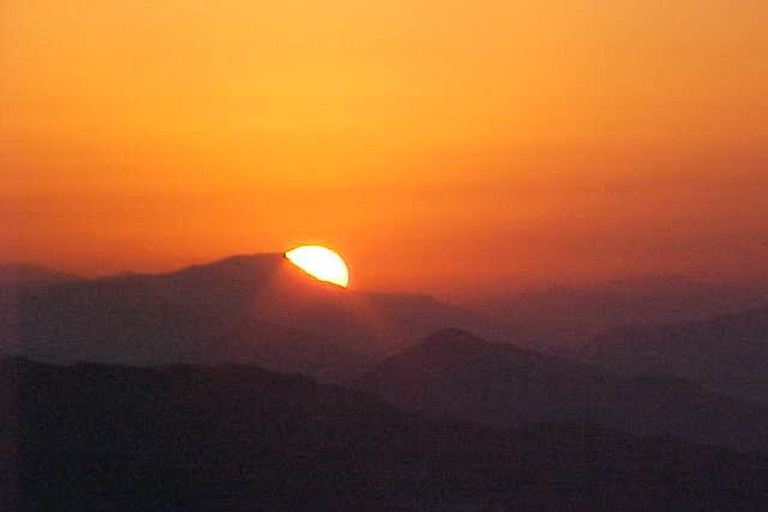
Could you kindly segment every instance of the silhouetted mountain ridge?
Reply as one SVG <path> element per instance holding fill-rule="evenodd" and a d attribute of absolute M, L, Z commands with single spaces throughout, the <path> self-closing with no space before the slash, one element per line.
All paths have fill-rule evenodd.
<path fill-rule="evenodd" d="M 19 425 L 19 504 L 22 512 L 58 510 L 77 512 L 154 510 L 195 511 L 319 511 L 358 510 L 389 512 L 492 510 L 522 512 L 545 510 L 592 511 L 596 510 L 675 511 L 756 510 L 768 501 L 765 459 L 683 443 L 672 439 L 640 439 L 603 428 L 564 424 L 529 425 L 518 431 L 504 431 L 463 423 L 436 422 L 402 412 L 365 394 L 315 383 L 303 376 L 280 375 L 241 365 L 227 365 L 214 368 L 183 366 L 155 369 L 82 364 L 70 367 L 57 367 L 16 360 L 2 377 L 7 390 L 17 389 L 18 409 L 0 411 L 11 423 Z"/>
<path fill-rule="evenodd" d="M 3 347 L 5 351 L 51 362 L 100 361 L 149 366 L 176 363 L 214 363 L 227 361 L 262 364 L 276 370 L 306 372 L 319 378 L 336 379 L 351 374 L 359 368 L 444 325 L 473 322 L 473 315 L 421 295 L 363 293 L 315 280 L 289 262 L 281 253 L 237 256 L 160 274 L 124 274 L 25 290 L 3 316 Z"/>
<path fill-rule="evenodd" d="M 518 339 L 527 344 L 555 354 L 571 356 L 585 341 L 611 329 L 627 325 L 639 325 L 695 322 L 726 314 L 737 314 L 744 310 L 768 308 L 768 283 L 724 282 L 673 275 L 650 275 L 590 284 L 561 286 L 529 290 L 480 301 L 475 306 L 491 315 L 498 326 L 496 340 Z"/>
<path fill-rule="evenodd" d="M 0 263 L 0 286 L 5 287 L 9 286 L 20 287 L 35 287 L 74 281 L 81 279 L 81 277 L 73 274 L 52 269 L 42 266 L 33 264 L 17 262 Z"/>
<path fill-rule="evenodd" d="M 641 373 L 674 376 L 692 381 L 717 392 L 762 404 L 768 404 L 768 374 L 765 370 L 768 366 L 768 309 L 758 309 L 739 313 L 718 316 L 711 319 L 691 323 L 643 326 L 630 326 L 613 330 L 585 344 L 577 356 L 582 361 L 603 366 L 617 372 L 630 375 Z"/>
<path fill-rule="evenodd" d="M 746 450 L 768 450 L 768 410 L 707 391 L 685 380 L 645 376 L 632 378 L 620 377 L 600 368 L 525 350 L 514 346 L 486 342 L 462 330 L 452 329 L 434 333 L 422 343 L 384 361 L 351 384 L 404 408 L 438 417 L 480 422 L 498 426 L 511 426 L 534 422 L 566 421 L 591 423 L 640 434 L 670 433 L 679 437 L 714 444 L 722 444 Z"/>

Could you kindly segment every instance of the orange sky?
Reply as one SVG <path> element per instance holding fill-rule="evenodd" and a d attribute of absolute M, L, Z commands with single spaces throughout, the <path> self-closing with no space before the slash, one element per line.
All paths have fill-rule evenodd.
<path fill-rule="evenodd" d="M 0 260 L 24 259 L 91 275 L 125 269 L 162 270 L 231 254 L 282 250 L 301 242 L 329 243 L 348 258 L 353 286 L 443 293 L 560 279 L 604 277 L 660 271 L 733 276 L 764 272 L 768 253 L 768 3 L 763 0 L 560 0 L 529 2 L 511 0 L 259 1 L 7 0 L 0 6 Z"/>

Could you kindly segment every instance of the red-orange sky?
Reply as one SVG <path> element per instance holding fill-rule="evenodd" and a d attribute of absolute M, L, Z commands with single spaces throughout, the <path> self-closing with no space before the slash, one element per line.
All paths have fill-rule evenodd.
<path fill-rule="evenodd" d="M 607 277 L 660 271 L 715 276 L 764 275 L 768 254 L 768 6 L 764 0 L 559 0 L 536 2 L 510 0 L 260 1 L 167 0 L 161 1 L 7 0 L 0 6 L 0 259 L 32 261 L 89 275 L 122 270 L 163 270 L 238 253 L 280 251 L 302 242 L 329 243 L 349 260 L 353 287 L 436 292 L 473 291 L 562 279 Z"/>

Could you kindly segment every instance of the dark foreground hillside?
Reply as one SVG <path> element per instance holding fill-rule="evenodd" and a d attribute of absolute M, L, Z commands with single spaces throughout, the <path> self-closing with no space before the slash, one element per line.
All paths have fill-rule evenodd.
<path fill-rule="evenodd" d="M 536 425 L 508 432 L 456 423 L 440 423 L 405 414 L 368 396 L 339 388 L 318 385 L 303 377 L 280 375 L 249 367 L 226 366 L 217 368 L 179 367 L 158 370 L 92 365 L 54 367 L 10 359 L 2 364 L 2 404 L 7 440 L 18 425 L 19 505 L 23 511 L 294 511 L 539 511 L 756 511 L 768 508 L 768 463 L 761 457 L 685 444 L 669 439 L 641 439 L 598 428 L 560 424 Z M 4 474 L 14 471 L 14 449 L 4 451 Z"/>

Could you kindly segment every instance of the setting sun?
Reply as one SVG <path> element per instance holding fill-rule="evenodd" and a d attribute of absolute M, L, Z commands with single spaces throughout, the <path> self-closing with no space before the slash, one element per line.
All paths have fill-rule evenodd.
<path fill-rule="evenodd" d="M 285 253 L 286 258 L 302 270 L 319 280 L 332 283 L 345 288 L 348 286 L 349 278 L 348 269 L 343 259 L 335 252 L 325 247 L 319 246 L 300 246 Z"/>

